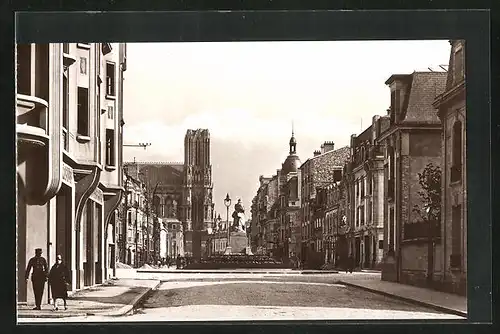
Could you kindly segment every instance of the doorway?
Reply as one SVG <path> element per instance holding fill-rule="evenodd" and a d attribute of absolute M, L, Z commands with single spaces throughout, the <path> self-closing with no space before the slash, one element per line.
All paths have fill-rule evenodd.
<path fill-rule="evenodd" d="M 371 267 L 370 262 L 370 249 L 371 251 L 370 242 L 370 237 L 368 236 L 364 236 L 364 267 L 367 268 Z"/>
<path fill-rule="evenodd" d="M 71 239 L 72 235 L 72 193 L 71 188 L 63 183 L 60 190 L 57 194 L 56 199 L 56 255 L 61 255 L 70 273 L 70 277 L 72 277 L 72 243 Z"/>
<path fill-rule="evenodd" d="M 361 260 L 360 256 L 361 250 L 361 239 L 358 237 L 356 237 L 355 240 L 355 248 L 354 246 L 355 254 L 355 266 L 357 267 L 361 265 Z"/>

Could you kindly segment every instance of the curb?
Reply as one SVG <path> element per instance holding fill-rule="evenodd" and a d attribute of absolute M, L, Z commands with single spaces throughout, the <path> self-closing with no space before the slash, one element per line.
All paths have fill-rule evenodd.
<path fill-rule="evenodd" d="M 415 304 L 433 309 L 437 311 L 443 312 L 456 315 L 467 318 L 467 312 L 462 311 L 438 305 L 402 296 L 396 294 L 378 290 L 371 288 L 344 281 L 339 280 L 337 283 L 352 287 L 361 289 L 370 292 L 386 296 L 403 301 Z"/>
<path fill-rule="evenodd" d="M 144 273 L 167 274 L 272 274 L 295 275 L 320 274 L 336 274 L 340 272 L 336 270 L 328 270 L 310 271 L 306 270 L 302 271 L 296 271 L 292 270 L 286 271 L 228 271 L 218 270 L 196 271 L 185 271 L 181 270 L 175 271 L 170 271 L 148 270 L 138 270 L 137 273 Z"/>
<path fill-rule="evenodd" d="M 95 315 L 110 316 L 117 317 L 126 315 L 133 311 L 136 307 L 148 297 L 152 291 L 156 290 L 160 285 L 162 281 L 158 281 L 156 285 L 154 287 L 150 288 L 149 288 L 141 294 L 136 297 L 131 303 L 120 308 L 119 310 L 106 313 L 100 313 L 98 312 L 94 314 L 87 314 L 90 315 Z"/>
<path fill-rule="evenodd" d="M 18 311 L 17 317 L 26 319 L 29 318 L 55 318 L 53 319 L 62 318 L 74 317 L 101 316 L 111 316 L 116 317 L 123 316 L 129 313 L 134 310 L 137 306 L 139 304 L 148 297 L 151 292 L 159 287 L 162 281 L 158 281 L 156 285 L 151 288 L 147 288 L 144 292 L 139 295 L 129 304 L 122 307 L 116 311 L 106 312 L 91 312 L 71 313 L 63 314 L 65 313 L 43 314 L 30 314 L 20 315 Z M 96 286 L 92 286 L 85 289 L 80 289 L 74 293 L 81 291 L 89 289 Z"/>

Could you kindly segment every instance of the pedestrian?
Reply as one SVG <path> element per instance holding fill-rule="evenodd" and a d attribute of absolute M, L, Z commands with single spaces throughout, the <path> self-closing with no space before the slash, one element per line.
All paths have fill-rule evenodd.
<path fill-rule="evenodd" d="M 176 260 L 176 263 L 177 269 L 181 269 L 181 258 L 179 253 Z"/>
<path fill-rule="evenodd" d="M 353 255 L 352 254 L 349 258 L 349 272 L 352 273 L 354 269 L 355 264 L 355 260 Z"/>
<path fill-rule="evenodd" d="M 45 284 L 47 277 L 48 267 L 46 259 L 42 255 L 42 249 L 38 247 L 35 251 L 35 256 L 29 260 L 25 275 L 26 283 L 28 280 L 31 269 L 32 271 L 33 269 L 31 277 L 32 283 L 35 299 L 35 306 L 34 310 L 41 310 L 41 303 L 43 295 Z"/>
<path fill-rule="evenodd" d="M 64 309 L 67 310 L 67 303 L 66 301 L 68 296 L 67 292 L 70 279 L 69 271 L 66 265 L 63 263 L 61 254 L 56 256 L 56 263 L 52 267 L 49 273 L 49 284 L 51 289 L 52 295 L 54 302 L 54 310 L 58 310 L 57 299 L 63 299 L 64 305 Z"/>

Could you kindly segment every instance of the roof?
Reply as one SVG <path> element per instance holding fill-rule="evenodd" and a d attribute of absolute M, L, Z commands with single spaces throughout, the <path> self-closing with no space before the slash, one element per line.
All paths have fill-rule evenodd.
<path fill-rule="evenodd" d="M 432 105 L 436 97 L 444 91 L 446 83 L 447 73 L 445 72 L 413 72 L 409 91 L 406 95 L 404 105 L 406 105 L 401 123 L 411 123 L 420 122 L 439 123 L 440 121 L 434 107 Z"/>
<path fill-rule="evenodd" d="M 326 159 L 329 160 L 329 164 L 333 166 L 344 166 L 346 162 L 348 162 L 350 158 L 350 148 L 349 146 L 345 146 L 341 148 L 340 149 L 328 151 L 326 152 L 311 158 L 307 159 L 300 167 L 301 168 L 308 162 L 322 159 Z"/>
<path fill-rule="evenodd" d="M 282 175 L 286 175 L 291 172 L 297 172 L 298 168 L 300 168 L 301 162 L 299 158 L 296 154 L 289 154 L 282 166 L 282 167 L 281 171 Z"/>

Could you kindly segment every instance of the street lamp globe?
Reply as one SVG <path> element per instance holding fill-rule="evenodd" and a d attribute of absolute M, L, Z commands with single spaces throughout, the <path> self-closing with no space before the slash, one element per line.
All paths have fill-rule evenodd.
<path fill-rule="evenodd" d="M 231 200 L 228 193 L 227 192 L 226 197 L 224 200 L 224 203 L 226 207 L 229 207 L 231 204 Z"/>

